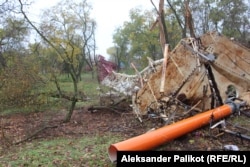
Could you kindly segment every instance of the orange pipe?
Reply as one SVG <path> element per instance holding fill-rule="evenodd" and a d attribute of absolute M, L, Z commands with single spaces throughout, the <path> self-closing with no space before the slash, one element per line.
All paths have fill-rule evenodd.
<path fill-rule="evenodd" d="M 202 113 L 196 115 L 172 124 L 171 124 L 150 132 L 134 137 L 127 140 L 110 145 L 109 149 L 108 149 L 110 161 L 115 162 L 117 159 L 117 151 L 142 151 L 149 150 L 158 146 L 164 143 L 172 140 L 183 135 L 201 127 L 207 124 L 212 120 L 215 121 L 230 115 L 236 107 L 228 104 L 219 107 Z"/>

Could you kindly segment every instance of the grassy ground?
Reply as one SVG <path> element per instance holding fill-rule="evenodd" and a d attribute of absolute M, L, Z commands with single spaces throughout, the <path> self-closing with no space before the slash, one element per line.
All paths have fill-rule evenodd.
<path fill-rule="evenodd" d="M 38 139 L 25 142 L 18 145 L 8 146 L 4 147 L 1 143 L 1 132 L 15 127 L 6 125 L 11 124 L 7 122 L 5 127 L 3 126 L 0 114 L 0 167 L 12 167 L 21 166 L 36 167 L 40 166 L 44 167 L 74 167 L 86 166 L 89 167 L 114 167 L 115 165 L 110 162 L 107 150 L 110 144 L 118 142 L 136 135 L 135 131 L 142 129 L 141 135 L 144 131 L 142 125 L 138 123 L 133 123 L 133 121 L 138 121 L 133 117 L 128 117 L 126 120 L 126 115 L 120 116 L 121 115 L 115 116 L 111 119 L 103 123 L 100 121 L 105 119 L 105 112 L 92 114 L 91 119 L 88 120 L 82 116 L 86 116 L 86 112 L 79 111 L 76 121 L 71 122 L 72 131 L 76 131 L 77 125 L 80 129 L 80 136 L 68 136 Z M 180 150 L 184 149 L 189 150 L 207 150 L 210 148 L 219 148 L 226 144 L 234 144 L 241 146 L 241 150 L 249 150 L 249 143 L 245 141 L 243 142 L 236 137 L 228 135 L 227 138 L 225 135 L 216 139 L 209 137 L 209 130 L 207 128 L 189 134 L 180 139 L 167 144 L 163 147 L 159 148 L 159 150 Z M 90 98 L 88 101 L 78 103 L 76 107 L 80 108 L 86 105 L 97 104 L 99 100 L 98 96 L 99 92 L 95 89 L 99 86 L 96 78 L 92 78 L 92 74 L 85 74 L 79 84 L 79 90 L 85 93 L 86 96 Z M 53 109 L 56 113 L 68 105 L 65 101 L 60 101 L 57 99 L 49 99 L 50 103 L 43 112 L 49 113 L 47 109 Z M 60 83 L 64 91 L 70 92 L 72 89 L 72 85 L 69 78 L 65 75 L 59 77 Z M 232 117 L 235 119 L 230 119 L 231 123 L 237 124 L 245 127 L 249 127 L 249 118 L 244 118 L 242 121 L 241 117 Z M 15 111 L 23 111 L 24 114 L 30 108 L 16 108 Z M 152 122 L 155 124 L 150 128 L 146 128 L 147 130 L 157 126 L 160 122 Z M 4 113 L 9 114 L 13 112 L 13 110 L 9 109 Z M 93 129 L 93 133 L 84 134 L 90 130 L 88 129 Z M 33 123 L 26 131 L 30 129 L 33 130 L 34 126 Z M 54 131 L 58 132 L 63 128 L 59 127 Z M 108 129 L 103 133 L 98 133 L 103 129 Z M 94 125 L 98 124 L 98 126 L 90 127 L 91 122 Z M 114 126 L 107 126 L 108 123 L 112 124 Z M 32 120 L 36 121 L 36 118 L 31 117 Z M 29 122 L 28 118 L 25 117 L 26 121 Z M 15 125 L 18 123 L 14 122 L 12 123 Z M 52 85 L 49 89 L 53 89 Z M 132 126 L 134 124 L 137 126 Z"/>
<path fill-rule="evenodd" d="M 51 92 L 57 92 L 56 85 L 52 82 L 50 82 L 45 85 L 47 86 L 42 87 L 38 90 L 37 91 L 41 93 L 45 93 L 45 95 L 41 95 L 40 100 L 41 98 L 41 104 L 37 105 L 28 105 L 20 107 L 13 106 L 9 106 L 5 107 L 4 106 L 0 106 L 0 115 L 6 115 L 16 113 L 25 113 L 37 111 L 44 111 L 52 109 L 57 110 L 61 108 L 65 108 L 67 109 L 70 105 L 70 101 L 64 99 L 54 98 L 51 97 L 46 95 L 46 93 Z M 96 88 L 101 87 L 99 88 L 103 89 L 107 90 L 107 88 L 99 84 L 97 80 L 97 76 L 94 74 L 93 76 L 91 72 L 86 73 L 82 74 L 81 79 L 78 84 L 78 90 L 82 95 L 84 94 L 88 99 L 87 101 L 79 102 L 77 102 L 76 107 L 76 108 L 80 108 L 84 106 L 89 105 L 98 104 L 99 102 L 99 97 L 100 91 Z M 73 83 L 71 80 L 70 76 L 69 76 L 65 74 L 62 74 L 58 76 L 58 78 L 59 84 L 62 92 L 66 92 L 66 94 L 69 94 L 73 92 Z"/>
<path fill-rule="evenodd" d="M 116 165 L 112 164 L 108 158 L 107 151 L 108 146 L 112 143 L 119 141 L 121 137 L 108 134 L 104 136 L 98 136 L 100 135 L 82 137 L 77 139 L 75 138 L 59 138 L 51 140 L 45 140 L 29 142 L 19 146 L 13 148 L 6 154 L 0 158 L 0 166 L 7 167 L 26 166 L 33 167 L 44 166 L 48 167 L 57 166 L 63 167 L 82 166 L 89 166 L 98 167 L 96 166 L 104 167 L 102 166 L 111 167 Z"/>
<path fill-rule="evenodd" d="M 11 166 L 11 167 L 22 166 L 61 166 L 69 167 L 72 166 L 113 166 L 108 158 L 107 149 L 110 144 L 115 141 L 119 141 L 120 137 L 118 136 L 107 134 L 103 136 L 97 135 L 86 135 L 85 137 L 77 138 L 58 138 L 50 140 L 33 140 L 27 143 L 9 147 L 10 148 L 4 150 L 4 154 L 0 155 L 0 167 Z M 86 101 L 77 103 L 76 108 L 80 108 L 87 105 L 93 105 L 99 103 L 99 92 L 96 87 L 100 87 L 97 81 L 96 76 L 93 77 L 91 73 L 85 73 L 82 78 L 78 85 L 79 91 L 84 93 L 89 99 Z M 1 110 L 1 115 L 10 115 L 16 113 L 26 113 L 34 111 L 37 109 L 41 111 L 42 110 L 59 110 L 62 108 L 67 108 L 70 102 L 68 101 L 49 97 L 44 105 L 45 106 L 36 106 L 34 110 L 34 106 L 21 108 L 17 108 L 13 107 L 5 108 Z M 71 93 L 73 90 L 73 85 L 70 78 L 66 75 L 62 75 L 58 77 L 62 91 Z M 57 89 L 53 83 L 48 85 L 48 87 L 44 88 L 44 91 L 54 91 Z"/>

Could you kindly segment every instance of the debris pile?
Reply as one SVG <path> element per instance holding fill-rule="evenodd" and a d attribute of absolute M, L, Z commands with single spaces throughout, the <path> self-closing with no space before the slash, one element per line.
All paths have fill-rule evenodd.
<path fill-rule="evenodd" d="M 245 101 L 248 107 L 250 103 L 250 50 L 236 42 L 216 32 L 209 32 L 198 38 L 190 38 L 182 39 L 174 49 L 168 53 L 164 53 L 165 60 L 163 59 L 155 61 L 149 60 L 149 65 L 143 70 L 136 75 L 131 75 L 121 74 L 113 72 L 103 79 L 102 84 L 111 87 L 115 90 L 131 96 L 132 100 L 133 110 L 140 120 L 143 115 L 160 116 L 168 123 L 174 122 L 179 119 L 193 115 L 197 113 L 215 108 L 224 104 L 227 99 Z M 164 83 L 162 88 L 162 83 Z"/>

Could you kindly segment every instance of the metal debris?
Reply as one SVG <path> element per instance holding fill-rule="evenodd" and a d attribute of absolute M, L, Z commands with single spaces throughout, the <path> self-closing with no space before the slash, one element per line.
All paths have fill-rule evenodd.
<path fill-rule="evenodd" d="M 168 53 L 167 61 L 165 72 L 165 81 L 164 90 L 160 90 L 162 78 L 163 59 L 155 61 L 149 60 L 149 65 L 143 70 L 136 75 L 127 75 L 114 72 L 103 80 L 102 84 L 109 86 L 116 90 L 132 97 L 132 101 L 133 109 L 138 118 L 144 115 L 153 113 L 159 116 L 163 115 L 164 119 L 169 123 L 176 121 L 176 119 L 181 119 L 197 113 L 215 108 L 224 104 L 226 99 L 232 97 L 246 101 L 246 106 L 250 105 L 250 49 L 239 44 L 216 32 L 209 32 L 198 38 L 190 38 L 182 39 L 176 47 L 172 51 Z M 233 87 L 233 91 L 229 90 Z"/>

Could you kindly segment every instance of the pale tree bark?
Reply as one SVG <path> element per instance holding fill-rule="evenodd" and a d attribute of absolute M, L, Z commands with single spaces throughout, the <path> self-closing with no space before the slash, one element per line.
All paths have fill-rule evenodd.
<path fill-rule="evenodd" d="M 167 28 L 165 21 L 164 6 L 164 0 L 160 0 L 159 5 L 159 7 L 158 10 L 152 0 L 151 1 L 151 2 L 157 12 L 158 16 L 158 17 L 155 23 L 152 27 L 151 29 L 155 27 L 156 24 L 158 24 L 160 33 L 160 42 L 162 50 L 162 53 L 164 53 L 165 45 L 169 43 L 169 40 Z"/>

